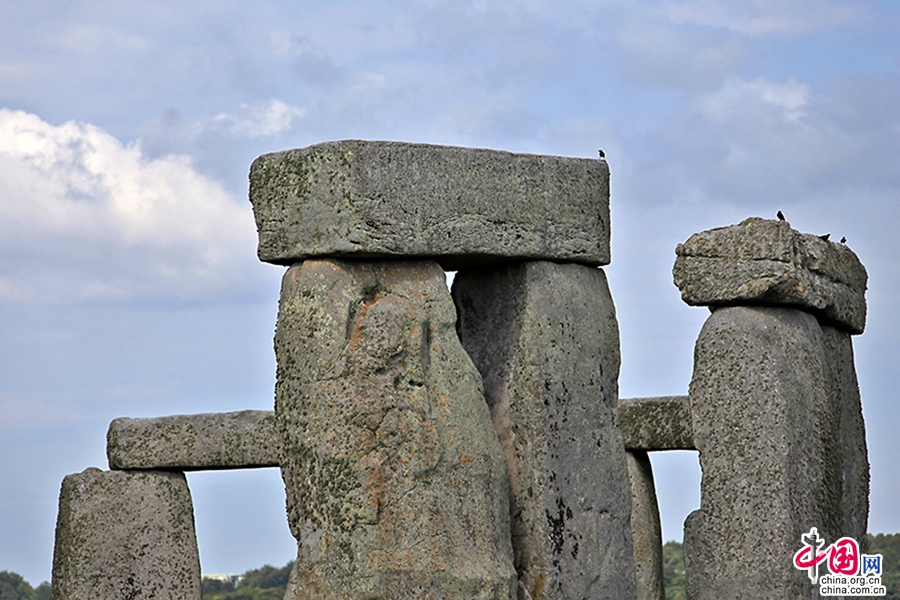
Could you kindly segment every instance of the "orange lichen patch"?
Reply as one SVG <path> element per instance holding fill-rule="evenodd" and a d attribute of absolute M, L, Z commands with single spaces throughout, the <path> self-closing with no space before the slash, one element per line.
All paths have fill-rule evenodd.
<path fill-rule="evenodd" d="M 466 455 L 461 455 L 459 458 L 459 462 L 462 463 L 466 464 L 474 462 L 474 458 L 470 456 Z"/>

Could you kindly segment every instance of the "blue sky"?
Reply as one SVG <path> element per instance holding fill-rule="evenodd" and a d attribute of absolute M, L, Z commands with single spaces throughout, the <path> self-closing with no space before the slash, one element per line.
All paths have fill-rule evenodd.
<path fill-rule="evenodd" d="M 846 238 L 870 272 L 868 330 L 854 340 L 872 467 L 870 532 L 900 532 L 900 468 L 895 461 L 900 381 L 900 241 L 900 4 L 895 2 L 689 1 L 269 2 L 72 2 L 3 2 L 0 28 L 0 416 L 0 570 L 15 570 L 35 584 L 50 577 L 57 497 L 63 475 L 105 465 L 105 431 L 113 418 L 273 407 L 274 368 L 272 341 L 281 268 L 256 261 L 254 221 L 246 198 L 248 166 L 258 154 L 336 139 L 359 138 L 435 143 L 582 157 L 605 150 L 611 169 L 613 262 L 607 269 L 620 320 L 623 360 L 622 397 L 687 393 L 694 343 L 707 311 L 683 305 L 671 277 L 675 246 L 695 232 L 782 210 L 797 230 Z M 293 557 L 278 472 L 268 471 L 190 474 L 204 572 L 240 572 L 266 563 L 282 565 Z M 680 539 L 682 519 L 698 505 L 699 471 L 695 454 L 654 456 L 665 539 Z"/>

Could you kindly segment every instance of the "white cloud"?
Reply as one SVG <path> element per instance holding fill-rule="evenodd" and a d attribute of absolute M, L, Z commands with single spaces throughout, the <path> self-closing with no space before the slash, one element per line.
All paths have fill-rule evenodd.
<path fill-rule="evenodd" d="M 196 298 L 238 287 L 229 270 L 244 269 L 253 258 L 253 220 L 249 205 L 239 207 L 220 185 L 195 171 L 188 156 L 167 156 L 152 160 L 145 158 L 138 143 L 124 145 L 99 127 L 71 121 L 55 127 L 30 113 L 0 109 L 0 279 L 0 300 L 22 299 L 36 296 L 53 301 L 84 298 L 138 298 L 145 294 Z"/>
<path fill-rule="evenodd" d="M 230 130 L 233 135 L 240 137 L 261 137 L 275 135 L 292 128 L 296 119 L 302 119 L 306 114 L 306 109 L 291 106 L 277 99 L 272 99 L 267 102 L 254 105 L 244 104 L 236 114 L 223 113 L 214 117 L 213 122 L 230 124 Z"/>
<path fill-rule="evenodd" d="M 805 114 L 805 110 L 809 99 L 810 89 L 807 84 L 799 83 L 793 78 L 783 83 L 775 82 L 760 78 L 750 83 L 737 78 L 732 78 L 717 92 L 702 99 L 700 105 L 705 113 L 720 122 L 744 114 L 750 109 L 759 109 L 776 112 L 785 120 L 792 123 L 798 123 Z"/>
<path fill-rule="evenodd" d="M 859 10 L 844 3 L 811 2 L 807 0 L 749 0 L 741 2 L 722 2 L 714 0 L 691 0 L 686 2 L 668 2 L 663 5 L 662 12 L 676 23 L 691 23 L 726 29 L 750 36 L 759 36 L 773 34 L 796 34 L 849 25 L 861 19 Z"/>

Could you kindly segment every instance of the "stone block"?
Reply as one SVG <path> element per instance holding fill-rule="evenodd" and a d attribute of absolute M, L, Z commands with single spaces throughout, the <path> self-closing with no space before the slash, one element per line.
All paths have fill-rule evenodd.
<path fill-rule="evenodd" d="M 695 450 L 688 396 L 659 397 L 622 399 L 618 402 L 617 410 L 626 450 Z"/>
<path fill-rule="evenodd" d="M 620 360 L 618 329 L 614 307 L 603 270 L 580 265 L 545 262 L 527 262 L 456 273 L 452 294 L 458 309 L 460 339 L 481 373 L 494 427 L 506 456 L 510 480 L 513 544 L 521 599 L 615 598 L 624 600 L 636 597 L 631 521 L 631 493 L 623 441 L 616 414 Z"/>
<path fill-rule="evenodd" d="M 636 572 L 637 600 L 665 600 L 661 524 L 650 459 L 646 451 L 626 451 L 626 458 L 632 494 L 632 507 L 631 526 L 634 543 L 634 556 Z"/>
<path fill-rule="evenodd" d="M 286 488 L 289 526 L 300 547 L 285 600 L 389 598 L 399 600 L 430 598 L 445 600 L 508 600 L 516 595 L 510 538 L 506 465 L 491 424 L 480 376 L 460 344 L 455 329 L 456 314 L 441 267 L 433 261 L 356 262 L 336 260 L 309 260 L 288 269 L 283 279 L 275 341 L 277 363 L 276 420 L 284 445 L 282 473 Z"/>
<path fill-rule="evenodd" d="M 238 412 L 167 416 L 158 418 L 119 418 L 112 421 L 107 434 L 107 455 L 111 469 L 148 469 L 190 471 L 199 470 L 235 469 L 279 466 L 280 441 L 275 428 L 274 411 L 247 410 Z"/>
<path fill-rule="evenodd" d="M 855 368 L 851 336 L 846 332 L 826 326 L 822 328 L 827 363 L 831 373 L 831 401 L 840 421 L 839 437 L 841 454 L 843 525 L 839 535 L 855 538 L 864 552 L 867 547 L 867 526 L 869 507 L 869 466 L 867 455 L 866 437 L 859 390 Z"/>
<path fill-rule="evenodd" d="M 696 344 L 694 371 L 689 393 L 695 440 L 702 470 L 700 509 L 690 514 L 685 524 L 684 545 L 688 597 L 695 599 L 754 598 L 785 600 L 808 597 L 813 590 L 805 572 L 793 568 L 789 561 L 800 545 L 801 535 L 816 527 L 829 544 L 837 539 L 843 523 L 839 417 L 831 398 L 831 375 L 821 329 L 814 316 L 799 310 L 769 307 L 730 307 L 717 309 L 705 323 Z"/>
<path fill-rule="evenodd" d="M 200 568 L 190 493 L 183 473 L 143 471 L 138 472 L 112 471 L 106 472 L 92 468 L 64 478 L 61 488 L 53 563 L 52 600 L 130 599 L 137 600 L 201 600 Z"/>
<path fill-rule="evenodd" d="M 691 305 L 745 305 L 752 304 L 795 307 L 814 313 L 826 324 L 830 324 L 854 334 L 862 333 L 865 326 L 867 273 L 855 253 L 846 245 L 824 240 L 814 235 L 797 233 L 787 222 L 750 218 L 737 225 L 713 229 L 693 235 L 684 243 L 677 246 L 674 278 L 685 302 Z"/>
<path fill-rule="evenodd" d="M 486 263 L 528 259 L 560 260 L 596 265 L 609 264 L 609 173 L 606 161 L 513 153 L 491 150 L 390 142 L 346 140 L 264 155 L 255 160 L 250 171 L 250 193 L 259 235 L 258 257 L 263 261 L 286 265 L 309 258 L 323 257 L 407 259 L 411 257 L 432 258 L 449 270 Z"/>

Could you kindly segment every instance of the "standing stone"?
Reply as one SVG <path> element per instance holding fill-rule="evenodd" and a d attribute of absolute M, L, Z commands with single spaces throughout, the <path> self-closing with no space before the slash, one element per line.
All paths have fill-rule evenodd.
<path fill-rule="evenodd" d="M 454 328 L 456 315 L 441 268 L 435 262 L 354 262 L 335 260 L 310 260 L 289 268 L 283 279 L 275 344 L 277 361 L 276 420 L 283 442 L 282 474 L 286 487 L 289 526 L 299 544 L 298 557 L 287 593 L 286 600 L 405 599 L 506 600 L 514 596 L 515 580 L 510 542 L 505 462 L 491 425 L 480 376 L 460 344 Z"/>
<path fill-rule="evenodd" d="M 650 459 L 646 451 L 626 451 L 626 458 L 631 486 L 632 498 L 632 510 L 631 525 L 634 544 L 634 552 L 636 572 L 637 600 L 665 600 L 661 524 Z"/>
<path fill-rule="evenodd" d="M 83 472 L 65 477 L 61 488 L 53 565 L 52 600 L 132 599 L 175 600 L 201 599 L 200 569 L 190 493 L 183 473 L 148 471 L 101 471 L 91 467 Z"/>
<path fill-rule="evenodd" d="M 867 529 L 869 506 L 869 467 L 865 431 L 850 334 L 832 327 L 824 326 L 822 330 L 827 361 L 831 372 L 831 400 L 840 420 L 839 432 L 842 472 L 842 491 L 843 525 L 839 535 L 851 537 L 859 542 L 861 551 L 865 552 L 868 546 Z"/>
<path fill-rule="evenodd" d="M 602 598 L 635 599 L 636 589 L 631 524 L 631 494 L 623 441 L 616 414 L 620 360 L 618 330 L 614 307 L 603 271 L 579 265 L 544 262 L 527 262 L 492 268 L 457 272 L 452 293 L 460 314 L 459 327 L 461 341 L 483 376 L 493 424 L 505 454 L 509 471 L 513 545 L 521 600 Z"/>
<path fill-rule="evenodd" d="M 733 598 L 791 600 L 811 595 L 811 585 L 806 573 L 794 568 L 790 560 L 800 546 L 801 535 L 816 527 L 829 544 L 839 538 L 843 523 L 839 415 L 831 399 L 831 373 L 821 329 L 815 317 L 797 309 L 766 307 L 733 307 L 717 309 L 706 322 L 696 343 L 694 371 L 690 389 L 694 438 L 702 467 L 701 508 L 690 514 L 685 524 L 684 548 L 688 597 L 694 600 Z"/>

